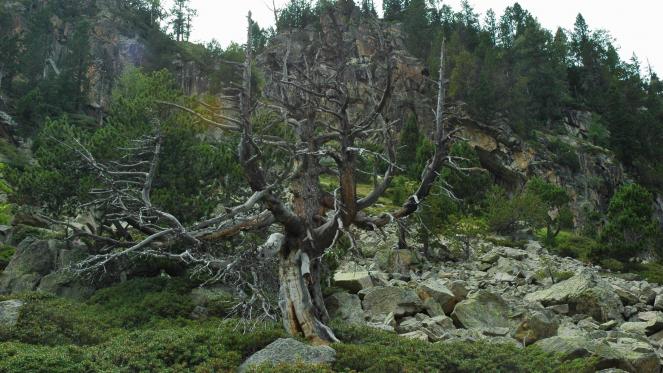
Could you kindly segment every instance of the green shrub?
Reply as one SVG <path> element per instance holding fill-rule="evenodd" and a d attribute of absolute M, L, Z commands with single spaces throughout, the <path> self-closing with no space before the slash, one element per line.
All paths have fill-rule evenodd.
<path fill-rule="evenodd" d="M 553 154 L 555 158 L 556 163 L 568 167 L 572 171 L 577 173 L 580 169 L 580 162 L 576 150 L 570 145 L 557 138 L 555 138 L 549 143 L 548 148 Z"/>
<path fill-rule="evenodd" d="M 637 184 L 627 184 L 620 187 L 611 198 L 608 209 L 608 222 L 601 235 L 601 240 L 607 244 L 603 253 L 613 258 L 625 261 L 639 256 L 657 246 L 660 239 L 661 232 L 657 222 L 652 219 L 653 209 L 653 195 L 643 187 Z"/>
<path fill-rule="evenodd" d="M 555 246 L 550 248 L 550 251 L 555 254 L 562 257 L 570 257 L 587 262 L 596 257 L 600 249 L 600 246 L 598 242 L 588 237 L 580 236 L 568 231 L 561 231 L 556 238 L 556 242 Z"/>
<path fill-rule="evenodd" d="M 25 372 L 46 373 L 82 372 L 86 371 L 84 363 L 85 357 L 84 350 L 78 347 L 70 346 L 56 346 L 52 347 L 42 346 L 13 342 L 0 342 L 0 371 L 6 373 L 21 373 Z"/>
<path fill-rule="evenodd" d="M 8 264 L 14 254 L 16 250 L 14 247 L 8 245 L 2 244 L 0 244 L 0 271 L 4 270 L 4 269 Z"/>
<path fill-rule="evenodd" d="M 156 278 L 143 278 L 133 279 L 109 288 L 99 290 L 86 302 L 111 313 L 112 324 L 117 327 L 137 327 L 159 318 L 171 318 L 186 317 L 190 314 L 194 306 L 188 294 L 195 284 L 180 278 L 154 277 Z"/>
<path fill-rule="evenodd" d="M 611 271 L 620 272 L 624 270 L 624 264 L 621 262 L 615 259 L 611 258 L 605 258 L 607 259 L 602 259 L 600 262 L 600 266 Z"/>
<path fill-rule="evenodd" d="M 82 306 L 74 302 L 59 298 L 37 295 L 25 295 L 26 304 L 22 310 L 17 325 L 13 327 L 0 329 L 0 341 L 15 341 L 37 345 L 88 345 L 100 343 L 115 332 L 101 317 L 97 310 Z"/>
<path fill-rule="evenodd" d="M 655 283 L 663 286 L 663 264 L 655 262 L 650 262 L 648 263 L 630 263 L 627 270 L 635 273 L 639 275 L 644 279 L 649 282 Z"/>

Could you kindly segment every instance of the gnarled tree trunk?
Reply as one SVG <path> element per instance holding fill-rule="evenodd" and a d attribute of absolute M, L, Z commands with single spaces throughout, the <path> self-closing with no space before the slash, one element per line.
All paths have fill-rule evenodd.
<path fill-rule="evenodd" d="M 327 312 L 323 302 L 320 287 L 319 269 L 317 275 L 311 272 L 310 258 L 301 249 L 284 247 L 281 253 L 279 267 L 280 288 L 279 293 L 279 306 L 282 312 L 284 326 L 287 332 L 292 335 L 304 335 L 312 344 L 327 344 L 339 341 L 328 327 L 320 320 L 327 318 Z"/>

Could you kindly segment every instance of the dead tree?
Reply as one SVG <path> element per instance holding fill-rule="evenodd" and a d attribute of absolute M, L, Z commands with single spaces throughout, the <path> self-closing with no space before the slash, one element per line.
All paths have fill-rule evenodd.
<path fill-rule="evenodd" d="M 389 37 L 377 20 L 374 26 L 377 34 L 375 53 L 356 62 L 338 25 L 332 28 L 339 32 L 320 33 L 317 47 L 296 56 L 287 49 L 266 76 L 267 83 L 262 96 L 256 94 L 252 85 L 252 69 L 254 65 L 250 13 L 242 83 L 228 99 L 234 115 L 219 113 L 207 116 L 175 103 L 160 103 L 185 110 L 205 122 L 240 135 L 238 157 L 253 195 L 246 201 L 211 219 L 186 227 L 174 216 L 153 205 L 149 199 L 161 148 L 160 135 L 138 141 L 135 151 L 140 156 L 110 165 L 99 164 L 81 145 L 72 147 L 105 182 L 107 189 L 92 191 L 101 197 L 96 201 L 112 207 L 112 220 L 119 229 L 129 226 L 143 233 L 143 239 L 118 239 L 91 235 L 106 245 L 105 250 L 89 257 L 75 268 L 81 271 L 103 268 L 112 261 L 127 255 L 164 256 L 182 260 L 215 271 L 217 279 L 238 278 L 240 268 L 252 274 L 248 278 L 252 302 L 272 317 L 273 313 L 265 300 L 270 296 L 251 279 L 257 277 L 255 267 L 240 267 L 238 258 L 219 259 L 205 251 L 206 243 L 234 236 L 240 232 L 276 225 L 281 233 L 272 234 L 261 250 L 277 255 L 279 283 L 278 302 L 285 328 L 291 335 L 302 335 L 314 343 L 330 343 L 338 340 L 325 324 L 329 317 L 324 304 L 321 283 L 322 256 L 333 247 L 341 235 L 350 235 L 350 229 L 376 230 L 414 213 L 429 193 L 443 164 L 448 160 L 447 150 L 453 131 L 445 131 L 444 110 L 444 46 L 441 50 L 433 140 L 434 153 L 424 169 L 416 192 L 396 211 L 375 216 L 367 212 L 388 189 L 397 170 L 395 134 L 398 122 L 385 120 L 385 112 L 390 102 L 394 85 L 394 55 Z M 359 159 L 368 156 L 385 163 L 386 170 L 368 195 L 360 197 L 357 193 Z M 270 125 L 257 128 L 255 118 L 258 111 L 274 112 L 278 123 L 291 135 L 283 137 L 269 131 Z M 269 146 L 289 155 L 291 167 L 277 172 L 270 168 L 265 152 Z M 334 175 L 338 185 L 333 192 L 324 192 L 319 179 L 325 174 Z M 177 244 L 188 248 L 174 255 L 167 249 Z M 366 143 L 383 145 L 381 152 L 365 148 Z M 92 235 L 77 230 L 75 234 Z"/>

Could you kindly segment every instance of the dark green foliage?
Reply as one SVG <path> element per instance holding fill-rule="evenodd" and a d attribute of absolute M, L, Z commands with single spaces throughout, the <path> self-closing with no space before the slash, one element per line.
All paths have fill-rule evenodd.
<path fill-rule="evenodd" d="M 546 181 L 538 177 L 534 177 L 528 181 L 526 188 L 526 192 L 538 197 L 543 203 L 546 210 L 545 220 L 546 222 L 546 238 L 545 240 L 548 245 L 554 246 L 556 237 L 562 228 L 573 228 L 573 216 L 569 206 L 570 198 L 569 194 L 564 188 Z"/>
<path fill-rule="evenodd" d="M 276 26 L 278 31 L 279 30 L 294 28 L 302 28 L 311 24 L 317 24 L 318 20 L 318 17 L 310 0 L 291 0 L 286 6 L 285 8 L 280 10 Z"/>
<path fill-rule="evenodd" d="M 277 324 L 258 325 L 257 329 L 249 334 L 243 334 L 235 329 L 235 322 L 215 319 L 198 322 L 185 319 L 191 309 L 180 311 L 182 299 L 188 299 L 189 285 L 177 279 L 156 278 L 135 280 L 98 292 L 86 304 L 38 295 L 27 295 L 22 299 L 27 302 L 16 327 L 0 331 L 0 372 L 102 372 L 169 371 L 232 372 L 248 356 L 284 334 Z M 133 323 L 126 320 L 141 321 Z"/>
<path fill-rule="evenodd" d="M 155 131 L 154 120 L 159 120 L 161 124 L 160 130 L 164 138 L 163 151 L 154 185 L 153 202 L 185 221 L 191 221 L 211 213 L 219 201 L 226 199 L 242 176 L 239 166 L 235 160 L 235 140 L 231 137 L 221 143 L 210 143 L 201 139 L 204 130 L 191 117 L 180 112 L 164 110 L 154 100 L 176 101 L 181 99 L 169 74 L 164 71 L 148 74 L 133 70 L 121 80 L 114 92 L 111 110 L 105 126 L 91 128 L 75 124 L 66 117 L 53 121 L 49 121 L 39 134 L 35 146 L 35 155 L 39 163 L 11 173 L 9 178 L 16 191 L 15 199 L 17 203 L 42 206 L 56 214 L 74 211 L 79 202 L 90 200 L 89 190 L 96 185 L 95 175 L 91 170 L 80 166 L 80 159 L 70 146 L 72 139 L 79 139 L 99 161 L 116 160 L 122 155 L 118 148 L 129 145 L 132 140 Z"/>
<path fill-rule="evenodd" d="M 405 168 L 405 174 L 412 179 L 418 179 L 421 173 L 423 167 L 417 161 L 417 152 L 421 147 L 422 142 L 425 138 L 420 133 L 416 118 L 413 114 L 410 114 L 406 120 L 400 135 L 399 148 L 397 153 L 398 159 L 398 163 Z"/>
<path fill-rule="evenodd" d="M 637 257 L 647 251 L 651 252 L 652 248 L 657 246 L 660 234 L 660 229 L 657 224 L 652 218 L 653 210 L 652 203 L 653 199 L 652 194 L 638 184 L 626 184 L 619 188 L 611 199 L 608 209 L 608 222 L 601 235 L 601 240 L 606 243 L 605 254 L 617 259 L 625 260 Z"/>
<path fill-rule="evenodd" d="M 563 257 L 570 257 L 581 260 L 585 262 L 594 261 L 596 258 L 596 253 L 600 250 L 601 246 L 598 242 L 588 237 L 574 234 L 570 232 L 561 231 L 556 238 L 554 246 L 549 248 L 553 254 Z"/>
<path fill-rule="evenodd" d="M 500 234 L 514 234 L 519 227 L 518 222 L 524 222 L 534 227 L 540 227 L 546 224 L 547 213 L 547 209 L 541 198 L 532 193 L 519 193 L 510 198 L 502 188 L 495 186 L 489 192 L 486 198 L 487 209 L 486 216 L 487 222 L 491 229 Z"/>
<path fill-rule="evenodd" d="M 16 249 L 14 247 L 7 245 L 4 244 L 0 245 L 0 271 L 4 270 L 4 269 L 8 264 L 14 254 Z"/>
<path fill-rule="evenodd" d="M 661 285 L 663 285 L 663 264 L 655 262 L 651 262 L 647 263 L 633 263 L 628 266 L 628 270 L 641 276 L 644 280 Z"/>
<path fill-rule="evenodd" d="M 576 150 L 570 145 L 566 143 L 559 139 L 555 138 L 549 142 L 548 147 L 553 155 L 555 160 L 559 165 L 567 167 L 574 173 L 580 171 L 580 162 Z"/>

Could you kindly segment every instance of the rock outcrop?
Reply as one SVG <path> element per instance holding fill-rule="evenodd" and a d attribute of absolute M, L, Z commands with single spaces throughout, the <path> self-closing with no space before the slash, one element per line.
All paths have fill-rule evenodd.
<path fill-rule="evenodd" d="M 309 365 L 318 365 L 334 363 L 336 354 L 335 350 L 328 346 L 313 346 L 303 343 L 291 338 L 279 338 L 261 350 L 251 356 L 238 368 L 238 372 L 245 372 L 253 368 L 264 365 L 271 365 L 301 363 Z"/>
<path fill-rule="evenodd" d="M 21 300 L 8 300 L 0 302 L 0 327 L 4 328 L 9 327 L 16 325 L 19 317 L 20 311 L 24 304 Z"/>

